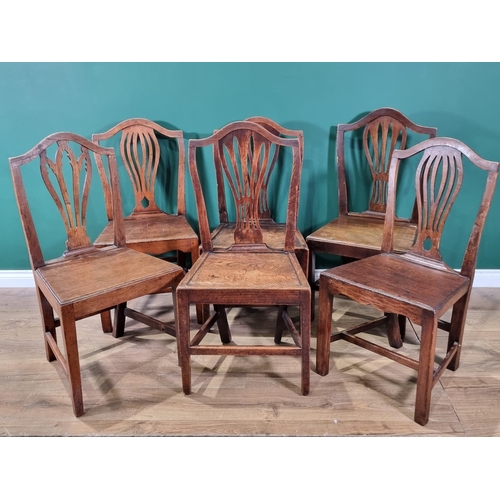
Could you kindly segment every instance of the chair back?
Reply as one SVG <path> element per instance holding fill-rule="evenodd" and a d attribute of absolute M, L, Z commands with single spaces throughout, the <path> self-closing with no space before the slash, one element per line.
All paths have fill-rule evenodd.
<path fill-rule="evenodd" d="M 100 146 L 120 133 L 120 143 L 119 148 L 120 156 L 129 178 L 134 193 L 135 203 L 132 214 L 154 213 L 159 211 L 155 194 L 155 185 L 161 159 L 163 163 L 159 138 L 168 138 L 176 140 L 178 150 L 176 170 L 177 184 L 176 194 L 177 202 L 177 214 L 185 216 L 185 150 L 183 136 L 183 132 L 179 130 L 169 130 L 149 120 L 140 118 L 134 118 L 123 121 L 105 132 L 92 135 L 92 141 Z M 104 182 L 108 220 L 111 220 L 112 208 L 109 188 Z"/>
<path fill-rule="evenodd" d="M 388 178 L 389 165 L 392 153 L 396 149 L 406 149 L 409 129 L 417 134 L 426 135 L 420 139 L 435 138 L 438 130 L 434 127 L 428 127 L 417 125 L 397 110 L 390 108 L 380 108 L 368 114 L 359 120 L 350 124 L 339 124 L 337 130 L 337 154 L 339 201 L 339 215 L 346 215 L 349 210 L 346 164 L 345 137 L 346 132 L 362 130 L 361 146 L 363 162 L 368 164 L 371 176 L 371 192 L 369 200 L 367 213 L 383 217 L 386 211 Z M 416 213 L 414 209 L 412 219 L 416 219 Z"/>
<path fill-rule="evenodd" d="M 221 223 L 228 222 L 229 217 L 226 209 L 227 203 L 226 196 L 231 198 L 235 207 L 236 227 L 234 233 L 235 249 L 242 249 L 250 245 L 264 245 L 259 216 L 264 213 L 263 204 L 263 194 L 274 168 L 279 147 L 291 150 L 290 182 L 287 192 L 287 212 L 285 242 L 285 250 L 292 251 L 294 247 L 302 164 L 300 138 L 281 138 L 259 124 L 250 121 L 232 122 L 205 139 L 191 139 L 188 144 L 188 155 L 189 167 L 197 204 L 201 243 L 204 251 L 211 251 L 212 247 L 207 212 L 199 176 L 196 154 L 197 149 L 208 146 L 213 146 L 213 161 L 218 184 L 219 215 Z M 229 187 L 229 194 L 221 187 L 225 181 Z"/>
<path fill-rule="evenodd" d="M 415 179 L 416 200 L 418 216 L 416 237 L 413 246 L 401 257 L 431 267 L 453 271 L 443 260 L 439 249 L 446 220 L 462 186 L 464 173 L 463 157 L 467 157 L 471 164 L 488 172 L 482 199 L 466 249 L 460 273 L 473 279 L 481 235 L 495 189 L 500 163 L 483 159 L 461 141 L 449 138 L 434 138 L 422 142 L 406 150 L 394 150 L 390 166 L 389 193 L 382 248 L 383 252 L 392 252 L 392 239 L 396 198 L 396 186 L 400 161 L 422 153 L 417 169 Z"/>
<path fill-rule="evenodd" d="M 262 184 L 258 209 L 258 215 L 261 222 L 274 222 L 269 199 L 269 183 L 278 160 L 279 156 L 279 145 L 274 150 L 272 160 Z M 267 130 L 278 137 L 297 137 L 299 140 L 300 154 L 301 160 L 303 156 L 303 132 L 285 128 L 267 117 L 256 116 L 245 119 L 245 121 L 259 124 Z M 220 162 L 215 161 L 218 196 L 219 215 L 221 223 L 228 223 L 228 218 L 225 193 L 225 185 L 222 170 L 220 167 Z M 252 155 L 252 149 L 250 149 L 248 154 Z M 251 155 L 249 160 L 251 163 Z"/>
<path fill-rule="evenodd" d="M 53 134 L 44 139 L 28 152 L 20 156 L 9 158 L 15 194 L 33 270 L 46 265 L 33 217 L 28 201 L 21 168 L 38 159 L 40 164 L 40 171 L 43 182 L 56 206 L 67 234 L 66 249 L 62 258 L 69 258 L 98 250 L 92 245 L 87 229 L 87 211 L 93 174 L 97 168 L 102 179 L 106 177 L 110 192 L 111 208 L 114 212 L 115 223 L 114 236 L 116 246 L 125 246 L 121 205 L 115 154 L 113 149 L 101 147 L 76 134 L 64 132 Z M 54 151 L 52 159 L 48 150 Z"/>

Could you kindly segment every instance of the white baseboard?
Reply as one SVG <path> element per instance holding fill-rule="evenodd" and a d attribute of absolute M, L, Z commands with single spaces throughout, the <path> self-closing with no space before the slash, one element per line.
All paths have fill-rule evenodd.
<path fill-rule="evenodd" d="M 500 288 L 500 269 L 476 269 L 475 276 L 473 284 L 473 288 Z M 315 276 L 316 280 L 319 279 L 320 273 L 325 269 L 316 269 Z"/>
<path fill-rule="evenodd" d="M 34 287 L 34 282 L 32 272 L 31 270 L 13 270 L 1 271 L 0 269 L 0 288 L 23 288 Z M 495 288 L 500 288 L 500 269 L 478 269 L 476 272 L 473 286 L 477 288 L 484 288 L 488 287 Z M 316 279 L 318 279 L 320 273 L 325 269 L 316 269 Z"/>
<path fill-rule="evenodd" d="M 0 288 L 25 288 L 34 287 L 34 283 L 33 274 L 31 270 L 0 270 Z"/>

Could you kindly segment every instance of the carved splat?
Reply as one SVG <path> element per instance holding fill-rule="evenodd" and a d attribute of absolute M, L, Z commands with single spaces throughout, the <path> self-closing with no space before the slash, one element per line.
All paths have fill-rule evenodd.
<path fill-rule="evenodd" d="M 269 210 L 267 203 L 267 188 L 270 176 L 275 165 L 277 156 L 277 148 L 259 134 L 249 130 L 238 130 L 227 135 L 217 144 L 217 156 L 233 196 L 236 212 L 236 228 L 234 233 L 235 243 L 239 244 L 246 243 L 263 243 L 262 231 L 259 222 L 259 216 Z"/>
<path fill-rule="evenodd" d="M 437 146 L 426 150 L 418 166 L 415 180 L 417 189 L 418 226 L 416 240 L 409 253 L 438 261 L 442 260 L 439 248 L 442 232 L 448 215 L 461 187 L 463 176 L 463 169 L 461 152 L 451 148 Z"/>
<path fill-rule="evenodd" d="M 267 220 L 272 220 L 271 210 L 269 204 L 269 182 L 278 158 L 280 148 L 276 145 L 274 150 L 274 154 L 264 179 L 260 193 L 258 211 L 260 221 Z M 247 121 L 251 121 L 259 124 L 275 135 L 279 137 L 281 132 L 290 133 L 289 131 L 280 127 L 269 119 L 262 117 L 255 117 L 245 120 Z M 251 148 L 248 154 L 252 154 Z"/>
<path fill-rule="evenodd" d="M 273 216 L 269 202 L 269 182 L 278 159 L 280 149 L 280 145 L 275 145 L 272 159 L 262 184 L 259 199 L 258 211 L 260 222 L 274 223 Z M 245 121 L 259 124 L 261 126 L 277 137 L 297 137 L 299 140 L 299 154 L 302 159 L 303 143 L 303 135 L 302 131 L 288 129 L 283 127 L 269 118 L 260 116 L 248 118 Z M 216 171 L 218 189 L 220 222 L 224 223 L 228 222 L 222 173 L 217 166 Z M 252 148 L 248 151 L 250 156 L 249 160 L 251 163 Z"/>
<path fill-rule="evenodd" d="M 279 146 L 276 146 L 274 149 L 273 155 L 268 167 L 264 173 L 264 177 L 261 188 L 259 193 L 258 202 L 258 218 L 261 220 L 268 220 L 272 219 L 271 211 L 269 205 L 268 191 L 270 178 L 276 164 L 279 152 Z M 253 148 L 249 148 L 249 161 L 251 165 L 253 162 Z"/>
<path fill-rule="evenodd" d="M 394 149 L 404 149 L 406 145 L 407 135 L 407 129 L 405 125 L 389 116 L 383 116 L 366 125 L 363 132 L 363 146 L 370 169 L 372 177 L 372 190 L 369 205 L 369 211 L 385 213 L 387 201 L 388 173 L 390 158 Z"/>
<path fill-rule="evenodd" d="M 185 154 L 182 130 L 169 130 L 149 120 L 141 118 L 131 118 L 121 122 L 105 132 L 92 135 L 92 141 L 102 146 L 112 146 L 116 136 L 120 135 L 120 155 L 131 183 L 134 195 L 134 209 L 127 219 L 141 218 L 145 215 L 153 216 L 163 213 L 155 200 L 155 187 L 158 171 L 161 173 L 160 162 L 173 173 L 177 171 L 177 185 L 176 200 L 172 200 L 173 205 L 177 202 L 176 215 L 185 216 Z M 177 146 L 177 166 L 171 165 L 169 161 L 164 165 L 165 154 L 163 139 L 173 139 Z M 102 168 L 97 158 L 99 171 L 105 195 L 108 220 L 112 221 L 112 210 L 110 193 L 107 181 L 102 174 Z"/>
<path fill-rule="evenodd" d="M 123 131 L 120 142 L 120 154 L 131 181 L 133 187 L 135 199 L 135 205 L 134 212 L 154 211 L 158 210 L 154 198 L 154 189 L 160 158 L 160 146 L 153 129 L 138 125 L 127 128 Z"/>
<path fill-rule="evenodd" d="M 92 246 L 86 230 L 86 214 L 92 174 L 91 162 L 88 149 L 81 145 L 81 155 L 77 157 L 66 140 L 57 141 L 57 147 L 54 162 L 48 158 L 45 150 L 40 153 L 40 169 L 43 180 L 51 196 L 54 201 L 63 220 L 68 238 L 66 245 L 68 252 Z M 67 179 L 63 172 L 64 162 L 64 157 L 68 159 L 71 169 L 71 186 L 68 186 Z M 83 185 L 81 183 L 82 174 L 84 174 Z"/>

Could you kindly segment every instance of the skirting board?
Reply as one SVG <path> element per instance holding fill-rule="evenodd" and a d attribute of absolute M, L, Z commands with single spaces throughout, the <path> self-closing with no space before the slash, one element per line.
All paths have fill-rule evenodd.
<path fill-rule="evenodd" d="M 21 288 L 34 287 L 34 282 L 32 272 L 28 270 L 9 270 L 5 271 L 0 271 L 0 288 Z M 500 269 L 478 269 L 476 272 L 473 286 L 479 288 L 484 288 L 488 287 L 495 288 L 500 288 Z M 319 278 L 319 275 L 322 269 L 316 269 L 316 278 Z"/>

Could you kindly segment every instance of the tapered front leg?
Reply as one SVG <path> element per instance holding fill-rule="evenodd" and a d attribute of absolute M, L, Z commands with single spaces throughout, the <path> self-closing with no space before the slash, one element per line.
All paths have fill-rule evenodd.
<path fill-rule="evenodd" d="M 191 372 L 189 346 L 190 344 L 190 325 L 189 302 L 187 296 L 181 292 L 182 290 L 177 289 L 176 294 L 176 303 L 177 335 L 177 342 L 179 354 L 179 361 L 181 369 L 183 392 L 187 395 L 191 393 Z"/>
<path fill-rule="evenodd" d="M 174 314 L 175 328 L 175 333 L 177 350 L 178 366 L 180 366 L 180 359 L 179 338 L 179 325 L 177 313 L 177 291 L 176 287 L 172 287 L 172 301 Z"/>
<path fill-rule="evenodd" d="M 431 393 L 433 385 L 433 380 L 435 353 L 435 349 L 437 332 L 437 316 L 431 313 L 425 313 L 423 317 L 421 332 L 421 342 L 419 358 L 419 366 L 417 378 L 417 387 L 415 411 L 414 418 L 415 422 L 423 426 L 427 424 L 429 418 L 431 398 Z"/>
<path fill-rule="evenodd" d="M 458 349 L 455 355 L 447 367 L 449 369 L 453 371 L 458 369 L 460 362 L 461 351 L 465 325 L 466 319 L 466 311 L 467 311 L 470 294 L 470 292 L 456 302 L 453 308 L 450 324 L 450 329 L 449 333 L 447 350 L 449 351 L 455 342 L 458 344 Z"/>
<path fill-rule="evenodd" d="M 315 283 L 315 273 L 316 269 L 315 264 L 315 252 L 311 250 L 309 252 L 309 264 L 308 279 L 311 289 L 311 321 L 313 321 L 315 317 L 315 292 L 316 288 Z"/>
<path fill-rule="evenodd" d="M 37 287 L 37 292 L 39 303 L 40 310 L 42 318 L 42 325 L 44 336 L 45 352 L 46 350 L 46 357 L 49 362 L 56 360 L 56 357 L 46 338 L 46 333 L 50 333 L 56 343 L 57 342 L 55 321 L 53 308 L 38 288 Z"/>
<path fill-rule="evenodd" d="M 329 370 L 329 365 L 331 334 L 332 314 L 333 304 L 333 295 L 329 293 L 327 285 L 323 277 L 320 277 L 320 284 L 318 310 L 317 343 L 316 367 L 317 373 L 324 376 L 328 374 Z"/>
<path fill-rule="evenodd" d="M 66 310 L 61 315 L 61 327 L 66 356 L 67 367 L 67 371 L 69 382 L 72 401 L 73 411 L 76 417 L 83 415 L 84 413 L 81 376 L 79 359 L 76 332 L 76 324 L 72 310 Z"/>
<path fill-rule="evenodd" d="M 302 358 L 301 375 L 302 373 L 301 382 L 301 392 L 304 396 L 309 394 L 310 388 L 310 353 L 311 319 L 311 313 L 310 309 L 311 305 L 311 299 L 309 294 L 304 294 L 305 296 L 300 308 L 300 332 L 301 338 Z"/>

